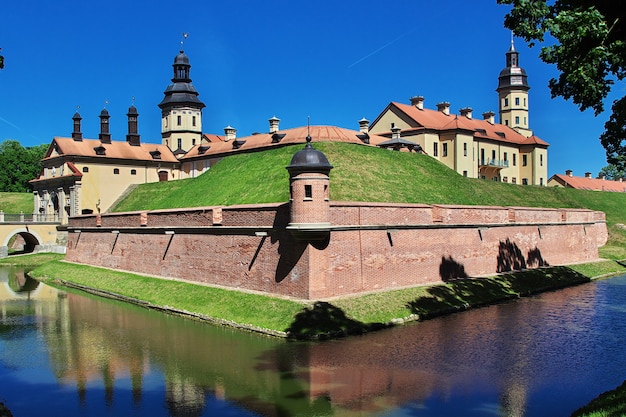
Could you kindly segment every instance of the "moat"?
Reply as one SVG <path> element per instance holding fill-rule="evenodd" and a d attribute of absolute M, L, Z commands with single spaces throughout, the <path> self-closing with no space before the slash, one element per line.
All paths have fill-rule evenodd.
<path fill-rule="evenodd" d="M 626 337 L 626 275 L 603 280 L 550 293 L 356 337 L 319 343 L 292 342 L 187 320 L 109 300 L 60 291 L 30 279 L 19 269 L 0 268 L 0 399 L 16 417 L 34 415 L 95 416 L 325 416 L 567 416 L 603 392 L 619 386 L 626 377 L 626 362 L 622 342 Z"/>

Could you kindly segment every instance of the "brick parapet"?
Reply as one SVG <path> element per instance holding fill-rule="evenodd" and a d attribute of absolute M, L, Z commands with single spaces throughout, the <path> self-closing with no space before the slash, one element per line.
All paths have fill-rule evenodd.
<path fill-rule="evenodd" d="M 606 243 L 607 235 L 604 213 L 578 209 L 550 209 L 515 207 L 486 207 L 443 205 L 330 202 L 332 228 L 327 241 L 310 244 L 295 239 L 286 228 L 290 220 L 288 203 L 162 210 L 82 216 L 70 218 L 67 260 L 160 276 L 178 278 L 201 283 L 258 291 L 304 299 L 316 299 L 439 282 L 464 276 L 476 276 L 525 267 L 565 264 L 596 259 L 598 247 Z"/>

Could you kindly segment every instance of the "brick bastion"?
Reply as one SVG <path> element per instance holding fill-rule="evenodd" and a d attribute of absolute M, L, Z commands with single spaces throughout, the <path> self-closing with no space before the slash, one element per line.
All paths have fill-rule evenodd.
<path fill-rule="evenodd" d="M 460 278 L 551 265 L 562 265 L 598 259 L 598 248 L 606 243 L 608 237 L 604 213 L 583 209 L 564 209 L 377 203 L 331 202 L 325 198 L 327 215 L 320 227 L 294 221 L 293 203 L 264 204 L 160 210 L 76 216 L 69 220 L 66 260 L 75 262 L 194 282 L 312 300 L 435 283 Z"/>

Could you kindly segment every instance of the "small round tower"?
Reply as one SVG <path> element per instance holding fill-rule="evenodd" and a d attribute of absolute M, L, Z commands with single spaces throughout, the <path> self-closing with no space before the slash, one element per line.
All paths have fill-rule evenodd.
<path fill-rule="evenodd" d="M 311 144 L 311 137 L 307 135 L 307 143 L 305 148 L 295 153 L 292 158 L 290 165 L 286 167 L 290 176 L 290 221 L 287 228 L 297 240 L 321 240 L 327 237 L 330 231 L 330 225 L 329 174 L 332 167 L 324 153 L 313 148 Z"/>

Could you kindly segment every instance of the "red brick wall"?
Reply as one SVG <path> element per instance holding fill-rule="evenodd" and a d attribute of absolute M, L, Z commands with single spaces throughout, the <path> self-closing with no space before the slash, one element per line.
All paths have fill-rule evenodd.
<path fill-rule="evenodd" d="M 285 228 L 290 221 L 288 204 L 277 204 L 203 208 L 82 216 L 70 219 L 67 258 L 71 261 L 233 288 L 252 290 L 306 299 L 314 299 L 439 282 L 463 276 L 477 276 L 526 267 L 566 264 L 597 259 L 597 247 L 606 243 L 607 235 L 604 213 L 582 210 L 545 209 L 498 207 L 438 206 L 400 204 L 332 202 L 330 208 L 332 228 L 328 241 L 309 244 L 296 240 Z"/>

